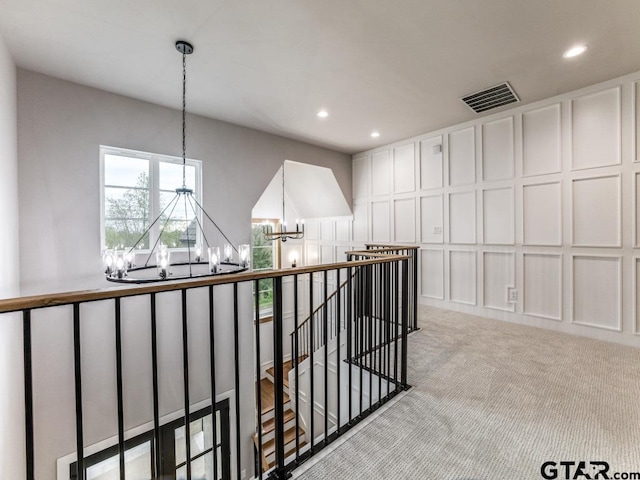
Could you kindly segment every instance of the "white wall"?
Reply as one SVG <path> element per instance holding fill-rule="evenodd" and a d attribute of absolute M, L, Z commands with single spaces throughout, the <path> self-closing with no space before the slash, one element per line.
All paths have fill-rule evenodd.
<path fill-rule="evenodd" d="M 101 277 L 99 214 L 99 144 L 181 156 L 181 112 L 18 69 L 18 126 L 20 206 L 20 271 L 23 291 L 60 290 L 109 286 Z M 250 242 L 251 209 L 285 159 L 331 167 L 347 199 L 351 194 L 351 163 L 347 155 L 218 121 L 189 115 L 187 130 L 187 156 L 203 161 L 203 204 L 235 244 Z M 72 325 L 70 308 L 64 307 L 33 313 L 37 478 L 44 480 L 54 479 L 56 459 L 75 451 L 73 396 Z M 116 434 L 113 302 L 100 302 L 82 307 L 83 366 L 85 409 L 85 446 L 92 445 Z M 125 428 L 131 429 L 151 420 L 148 296 L 123 301 L 125 393 Z M 181 409 L 182 402 L 179 296 L 159 303 L 160 380 L 162 416 Z M 253 358 L 253 333 L 250 283 L 240 289 L 241 406 L 243 418 L 244 467 L 251 473 L 253 461 L 250 434 L 253 429 Z M 189 316 L 191 363 L 191 399 L 194 403 L 208 398 L 208 359 L 206 297 L 202 291 L 189 296 Z M 224 361 L 233 357 L 231 294 L 229 290 L 217 292 L 216 313 L 219 392 L 233 387 L 233 362 Z"/>
<path fill-rule="evenodd" d="M 353 156 L 354 240 L 420 244 L 420 303 L 622 343 L 640 346 L 640 311 L 637 307 L 640 296 L 640 157 L 638 153 L 640 142 L 640 72 L 525 106 L 508 110 Z M 517 289 L 517 301 L 510 302 L 506 295 L 509 287 Z"/>
<path fill-rule="evenodd" d="M 0 36 L 0 223 L 0 297 L 15 295 L 19 281 L 18 256 L 18 199 L 16 83 L 16 67 Z M 0 478 L 24 478 L 24 440 L 23 405 L 22 334 L 20 316 L 5 316 L 0 323 L 0 403 Z"/>

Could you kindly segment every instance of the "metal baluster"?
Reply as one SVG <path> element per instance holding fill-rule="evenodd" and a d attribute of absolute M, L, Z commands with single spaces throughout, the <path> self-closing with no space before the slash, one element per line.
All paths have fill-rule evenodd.
<path fill-rule="evenodd" d="M 310 409 L 310 445 L 311 451 L 313 454 L 315 437 L 314 438 L 315 417 L 314 406 L 315 402 L 314 391 L 314 351 L 315 341 L 314 337 L 313 314 L 313 273 L 309 273 L 309 322 L 311 322 L 309 327 L 310 337 L 310 403 L 309 401 Z"/>
<path fill-rule="evenodd" d="M 157 337 L 157 323 L 156 300 L 156 294 L 151 292 L 150 297 L 151 319 L 151 336 L 152 358 L 152 375 L 153 403 L 154 443 L 153 447 L 154 463 L 153 462 L 154 470 L 153 475 L 154 479 L 159 477 L 162 470 L 161 465 L 160 436 L 159 413 L 159 396 L 158 373 L 158 360 Z"/>
<path fill-rule="evenodd" d="M 341 320 L 341 292 L 340 294 L 341 287 L 340 268 L 336 272 L 336 283 L 337 287 L 336 298 L 336 317 L 335 321 L 337 332 L 336 331 L 337 343 L 336 355 L 337 355 L 336 365 L 337 383 L 336 381 L 337 389 L 337 434 L 340 435 L 341 409 L 341 398 L 340 394 L 341 388 L 341 344 L 340 340 Z"/>
<path fill-rule="evenodd" d="M 282 277 L 275 277 L 273 280 L 274 301 L 273 306 L 273 330 L 274 352 L 274 398 L 275 406 L 274 410 L 275 424 L 275 478 L 282 479 L 286 478 L 285 469 L 284 428 L 284 379 L 283 356 L 283 343 L 282 338 L 283 332 L 282 285 Z"/>
<path fill-rule="evenodd" d="M 185 415 L 184 413 L 185 425 L 186 464 L 187 480 L 191 480 L 191 456 L 190 415 L 189 382 L 189 370 L 188 347 L 188 332 L 187 309 L 187 289 L 181 289 L 182 309 L 182 329 L 183 377 L 184 401 Z"/>
<path fill-rule="evenodd" d="M 84 458 L 83 435 L 83 411 L 82 400 L 81 345 L 80 316 L 79 306 L 78 302 L 73 304 L 74 356 L 75 390 L 76 426 L 77 473 L 77 480 L 85 480 Z"/>
<path fill-rule="evenodd" d="M 408 260 L 402 260 L 402 324 L 401 328 L 402 332 L 402 343 L 401 376 L 401 382 L 403 390 L 408 388 L 407 379 L 407 360 L 408 347 L 407 343 L 408 315 L 408 268 L 409 270 Z"/>
<path fill-rule="evenodd" d="M 327 303 L 328 293 L 328 271 L 324 270 L 324 286 L 323 290 L 324 294 L 323 323 L 324 360 L 324 405 L 324 445 L 326 446 L 328 442 L 329 429 L 328 424 L 329 415 L 328 394 L 329 381 L 328 380 L 328 352 L 329 348 L 328 343 L 328 307 Z"/>
<path fill-rule="evenodd" d="M 296 443 L 296 462 L 299 462 L 300 447 L 299 428 L 299 348 L 298 325 L 298 275 L 294 273 L 294 324 L 295 340 L 294 349 L 291 351 L 293 356 L 295 352 L 294 361 L 295 375 L 294 379 L 295 397 L 295 423 L 296 435 L 295 439 Z"/>
<path fill-rule="evenodd" d="M 23 344 L 24 366 L 25 411 L 25 442 L 26 464 L 26 480 L 34 480 L 35 476 L 34 471 L 35 456 L 34 458 L 34 429 L 33 406 L 33 384 L 32 361 L 31 315 L 31 310 L 28 309 L 23 311 Z"/>
<path fill-rule="evenodd" d="M 234 329 L 234 376 L 236 423 L 236 476 L 237 480 L 241 480 L 241 436 L 240 393 L 240 370 L 239 363 L 240 359 L 239 354 L 239 323 L 238 300 L 238 284 L 233 282 L 233 303 L 234 307 L 233 311 Z"/>
<path fill-rule="evenodd" d="M 254 313 L 255 335 L 255 341 L 256 351 L 255 355 L 256 363 L 256 388 L 257 416 L 256 429 L 258 441 L 257 449 L 258 467 L 258 478 L 262 480 L 263 476 L 263 472 L 262 457 L 263 459 L 262 409 L 261 392 L 262 394 L 261 377 L 260 328 L 259 293 L 259 280 L 255 280 L 254 283 Z"/>
<path fill-rule="evenodd" d="M 353 276 L 352 271 L 352 267 L 347 267 L 347 309 L 346 316 L 347 338 L 347 349 L 348 383 L 348 425 L 351 425 L 352 415 L 352 365 L 353 357 L 352 353 L 353 341 L 354 340 L 352 332 L 353 312 L 353 293 L 352 282 Z"/>
<path fill-rule="evenodd" d="M 119 472 L 119 480 L 125 480 L 125 450 L 124 427 L 123 383 L 122 360 L 122 343 L 121 320 L 121 300 L 119 297 L 115 299 L 115 335 L 116 357 L 116 375 L 117 397 L 118 435 Z"/>
<path fill-rule="evenodd" d="M 216 385 L 215 330 L 214 290 L 214 286 L 209 286 L 208 291 L 209 323 L 210 372 L 211 400 L 212 427 L 213 459 L 214 480 L 218 480 L 218 460 L 217 445 L 218 441 L 217 436 L 217 416 L 216 397 L 217 399 Z"/>

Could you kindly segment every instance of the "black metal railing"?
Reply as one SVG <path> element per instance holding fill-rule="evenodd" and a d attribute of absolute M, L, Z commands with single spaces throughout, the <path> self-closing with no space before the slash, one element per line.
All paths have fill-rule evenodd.
<path fill-rule="evenodd" d="M 297 347 L 297 352 L 302 360 L 306 359 L 312 350 L 317 351 L 325 345 L 325 340 L 323 334 L 326 324 L 328 332 L 327 340 L 331 340 L 337 336 L 345 327 L 346 310 L 348 306 L 347 302 L 341 301 L 347 293 L 347 287 L 350 280 L 345 280 L 327 296 L 326 300 L 316 307 L 311 314 L 304 319 L 300 324 L 296 326 L 290 335 L 291 352 Z M 353 274 L 351 280 L 354 280 L 358 274 L 357 268 Z M 326 288 L 329 283 L 327 278 L 324 278 L 323 284 Z M 310 332 L 313 325 L 314 332 Z"/>
<path fill-rule="evenodd" d="M 374 251 L 348 252 L 348 267 L 333 270 L 335 288 L 331 289 L 327 269 L 316 280 L 318 288 L 313 288 L 314 276 L 307 277 L 308 289 L 299 289 L 300 278 L 294 278 L 294 327 L 290 337 L 291 356 L 288 361 L 288 379 L 282 378 L 289 401 L 275 399 L 275 443 L 283 448 L 272 457 L 271 451 L 263 451 L 264 440 L 261 427 L 265 422 L 261 404 L 258 409 L 257 422 L 258 428 L 256 473 L 258 478 L 285 478 L 288 473 L 396 395 L 408 388 L 406 373 L 408 321 L 413 308 L 409 301 L 411 266 L 409 257 Z M 279 390 L 280 374 L 278 366 L 286 359 L 276 354 L 274 358 L 274 388 Z M 306 300 L 309 313 L 302 322 L 298 322 L 298 305 Z M 274 325 L 274 343 L 282 332 Z M 396 261 L 384 261 L 390 258 L 402 258 Z M 271 421 L 271 415 L 267 415 L 266 422 Z"/>
<path fill-rule="evenodd" d="M 212 417 L 211 442 L 217 446 L 220 425 L 230 429 L 221 435 L 232 443 L 219 450 L 227 453 L 220 458 L 214 449 L 211 465 L 216 477 L 242 479 L 258 460 L 255 477 L 287 478 L 293 469 L 394 396 L 407 388 L 407 334 L 410 329 L 410 256 L 371 252 L 352 252 L 350 262 L 267 272 L 253 272 L 172 283 L 12 299 L 0 301 L 0 322 L 10 312 L 21 312 L 23 329 L 26 448 L 26 480 L 33 480 L 53 468 L 52 461 L 37 447 L 57 440 L 46 436 L 39 424 L 49 409 L 33 410 L 47 401 L 47 388 L 34 381 L 34 372 L 48 358 L 71 356 L 74 374 L 69 390 L 76 403 L 72 417 L 55 420 L 75 428 L 75 442 L 66 448 L 77 451 L 68 476 L 86 480 L 89 453 L 87 432 L 97 430 L 91 422 L 96 391 L 86 392 L 86 382 L 104 398 L 114 397 L 115 422 L 110 432 L 100 438 L 114 437 L 110 449 L 117 448 L 117 477 L 127 480 L 126 452 L 133 426 L 127 424 L 127 411 L 134 409 L 125 392 L 136 389 L 138 384 L 125 381 L 128 365 L 123 342 L 139 344 L 140 356 L 147 352 L 150 358 L 135 357 L 135 362 L 149 362 L 150 391 L 146 437 L 151 440 L 149 474 L 154 479 L 176 477 L 162 460 L 164 445 L 160 434 L 180 416 L 184 433 L 184 475 L 187 480 L 199 478 L 194 469 L 203 454 L 193 450 L 191 427 L 194 412 L 208 402 Z M 268 346 L 273 352 L 273 383 L 270 393 L 263 391 L 260 370 L 261 337 L 258 298 L 251 302 L 251 288 L 266 278 L 273 282 L 273 337 Z M 109 373 L 104 380 L 86 376 L 86 365 L 96 359 L 85 341 L 102 316 L 112 318 L 114 390 Z M 42 335 L 41 327 L 68 317 L 72 338 L 71 353 L 62 345 L 48 344 L 46 355 L 34 347 L 34 336 Z M 307 322 L 309 345 L 304 352 L 300 335 L 292 335 L 293 343 L 286 342 L 285 320 L 291 315 L 294 332 Z M 231 421 L 216 421 L 216 403 L 222 393 L 230 400 Z M 141 318 L 148 322 L 140 338 L 127 338 L 124 326 Z M 168 413 L 162 403 L 179 386 L 179 409 Z M 173 361 L 177 370 L 178 385 L 165 378 Z M 307 304 L 308 320 L 299 323 L 299 314 Z M 336 288 L 329 292 L 329 275 L 334 276 Z M 249 407 L 245 399 L 255 394 L 256 402 Z M 271 403 L 272 419 L 267 419 L 267 404 Z M 256 330 L 247 327 L 253 320 Z"/>
<path fill-rule="evenodd" d="M 409 316 L 408 323 L 409 332 L 420 329 L 417 322 L 418 290 L 418 255 L 419 247 L 410 245 L 393 245 L 372 243 L 368 243 L 364 245 L 368 252 L 384 253 L 394 255 L 401 255 L 409 257 L 409 272 L 408 287 L 407 291 L 408 295 L 409 310 L 408 314 Z M 362 258 L 361 256 L 354 254 L 347 257 L 353 259 Z"/>

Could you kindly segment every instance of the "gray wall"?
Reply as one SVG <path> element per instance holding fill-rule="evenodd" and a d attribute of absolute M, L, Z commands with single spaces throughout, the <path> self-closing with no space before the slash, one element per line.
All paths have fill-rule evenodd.
<path fill-rule="evenodd" d="M 18 217 L 16 115 L 16 67 L 0 36 L 0 296 L 13 296 L 19 280 L 18 255 Z M 0 393 L 0 461 L 0 478 L 24 478 L 24 428 L 21 419 L 23 410 L 22 389 L 21 321 L 17 316 L 5 317 L 0 320 Z"/>
<path fill-rule="evenodd" d="M 108 286 L 100 274 L 99 144 L 179 156 L 181 152 L 181 112 L 18 69 L 18 127 L 20 206 L 20 268 L 23 291 L 55 289 L 60 290 Z M 203 117 L 188 116 L 187 156 L 203 161 L 204 204 L 234 243 L 249 243 L 251 209 L 285 158 L 332 168 L 346 198 L 351 198 L 351 160 L 347 155 Z M 55 479 L 55 460 L 74 451 L 72 333 L 69 307 L 34 312 L 34 370 L 36 425 L 37 477 L 42 480 Z M 113 302 L 99 302 L 83 307 L 83 392 L 86 415 L 85 446 L 92 445 L 116 434 L 113 316 Z M 148 297 L 123 302 L 126 430 L 151 421 Z M 180 323 L 179 297 L 168 295 L 159 311 L 159 341 L 161 345 L 161 416 L 177 411 L 182 407 Z M 253 430 L 253 339 L 250 286 L 240 288 L 241 405 L 243 417 L 244 466 L 250 474 L 253 459 L 250 435 Z M 193 366 L 191 398 L 194 403 L 208 398 L 207 335 L 206 295 L 198 291 L 189 297 L 190 345 Z M 218 289 L 216 305 L 219 392 L 233 388 L 232 312 L 229 307 L 230 290 Z"/>
<path fill-rule="evenodd" d="M 18 70 L 18 135 L 19 155 L 21 278 L 22 286 L 31 287 L 39 283 L 55 284 L 57 288 L 75 288 L 79 278 L 84 286 L 101 268 L 99 236 L 99 144 L 178 156 L 181 155 L 181 114 L 177 111 L 27 71 Z M 348 155 L 215 120 L 189 115 L 187 131 L 187 156 L 203 161 L 204 206 L 234 243 L 248 243 L 251 210 L 284 160 L 288 159 L 332 168 L 346 198 L 351 199 L 351 163 Z"/>

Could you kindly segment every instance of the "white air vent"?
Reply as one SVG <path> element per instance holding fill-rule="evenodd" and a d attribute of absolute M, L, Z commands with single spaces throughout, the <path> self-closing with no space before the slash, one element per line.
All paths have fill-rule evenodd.
<path fill-rule="evenodd" d="M 506 105 L 518 102 L 519 98 L 508 82 L 503 83 L 463 97 L 460 99 L 475 112 L 480 113 Z"/>

